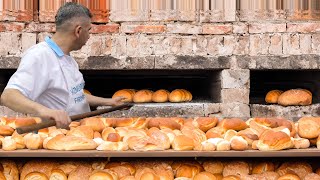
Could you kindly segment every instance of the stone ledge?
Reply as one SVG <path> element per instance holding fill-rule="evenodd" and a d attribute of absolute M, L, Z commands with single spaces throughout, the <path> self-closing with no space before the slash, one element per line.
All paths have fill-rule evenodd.
<path fill-rule="evenodd" d="M 320 65 L 320 56 L 318 55 L 292 55 L 290 56 L 239 56 L 235 56 L 237 62 L 237 66 L 240 68 L 245 69 L 318 69 Z"/>
<path fill-rule="evenodd" d="M 313 104 L 309 106 L 291 106 L 285 107 L 278 105 L 267 105 L 255 104 L 251 104 L 250 106 L 251 116 L 254 117 L 283 117 L 296 121 L 300 118 L 304 116 L 320 116 L 320 104 Z"/>
<path fill-rule="evenodd" d="M 155 69 L 226 69 L 230 68 L 230 65 L 231 57 L 224 56 L 216 57 L 195 56 L 180 56 L 169 55 L 165 56 L 156 56 L 155 59 Z"/>

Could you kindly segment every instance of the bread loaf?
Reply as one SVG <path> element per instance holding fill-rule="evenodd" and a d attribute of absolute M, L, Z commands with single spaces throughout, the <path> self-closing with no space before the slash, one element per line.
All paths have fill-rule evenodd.
<path fill-rule="evenodd" d="M 194 146 L 194 142 L 193 139 L 188 137 L 184 135 L 178 135 L 180 136 L 176 136 L 172 144 L 173 151 L 174 150 L 182 151 L 189 150 L 193 150 Z"/>
<path fill-rule="evenodd" d="M 248 149 L 248 147 L 249 147 L 247 142 L 243 137 L 239 136 L 233 136 L 230 140 L 230 145 L 232 150 L 243 151 Z"/>
<path fill-rule="evenodd" d="M 23 137 L 24 143 L 28 149 L 34 150 L 39 149 L 41 149 L 43 145 L 43 140 L 44 140 L 39 134 L 35 134 L 29 133 Z"/>
<path fill-rule="evenodd" d="M 114 172 L 107 169 L 103 170 L 97 170 L 93 172 L 89 179 L 90 180 L 113 180 L 118 179 L 118 175 Z"/>
<path fill-rule="evenodd" d="M 241 180 L 239 176 L 234 175 L 231 175 L 223 177 L 223 179 L 221 180 Z"/>
<path fill-rule="evenodd" d="M 94 133 L 93 129 L 89 126 L 80 126 L 78 127 L 77 127 L 69 131 L 68 131 L 66 135 L 69 136 L 84 137 L 84 138 L 93 139 L 94 135 Z"/>
<path fill-rule="evenodd" d="M 224 119 L 218 123 L 218 127 L 221 127 L 225 132 L 230 129 L 238 131 L 243 130 L 247 128 L 248 128 L 248 126 L 242 119 L 236 118 L 229 118 L 227 119 L 228 118 Z"/>
<path fill-rule="evenodd" d="M 320 132 L 320 118 L 318 117 L 303 117 L 298 120 L 298 133 L 300 137 L 310 139 L 316 138 L 319 136 Z"/>
<path fill-rule="evenodd" d="M 112 96 L 112 98 L 119 97 L 124 97 L 125 99 L 121 101 L 126 102 L 133 102 L 133 98 L 136 92 L 134 89 L 121 89 L 123 90 L 119 90 L 113 94 L 115 95 Z"/>
<path fill-rule="evenodd" d="M 39 180 L 49 180 L 47 176 L 45 174 L 38 172 L 32 172 L 28 174 L 27 174 L 25 178 L 23 179 L 26 180 L 36 180 L 34 179 Z"/>
<path fill-rule="evenodd" d="M 262 151 L 272 151 L 288 149 L 293 147 L 293 143 L 289 135 L 281 131 L 265 130 L 260 137 L 258 142 L 257 145 L 258 149 Z"/>
<path fill-rule="evenodd" d="M 203 166 L 204 170 L 213 174 L 221 174 L 223 173 L 224 165 L 221 161 L 205 161 L 203 164 Z"/>
<path fill-rule="evenodd" d="M 169 128 L 173 130 L 175 129 L 179 129 L 181 128 L 181 124 L 179 124 L 176 120 L 175 122 L 175 118 L 169 118 L 156 117 L 152 118 L 147 118 L 148 124 L 148 128 L 156 127 L 161 129 L 165 128 Z"/>
<path fill-rule="evenodd" d="M 223 171 L 223 175 L 224 177 L 227 176 L 234 175 L 242 177 L 242 176 L 247 175 L 250 173 L 250 169 L 249 164 L 243 161 L 232 161 L 227 163 L 226 163 L 225 167 Z"/>
<path fill-rule="evenodd" d="M 290 173 L 283 175 L 278 178 L 278 180 L 302 180 L 299 178 L 300 177 L 294 174 L 288 174 Z"/>
<path fill-rule="evenodd" d="M 293 89 L 286 91 L 281 94 L 278 99 L 278 104 L 284 106 L 295 106 L 300 105 L 304 106 L 307 105 L 311 105 L 312 103 L 312 93 L 311 95 L 309 90 L 309 92 L 305 90 L 301 89 Z"/>
<path fill-rule="evenodd" d="M 25 179 L 26 176 L 30 173 L 34 172 L 38 172 L 43 174 L 47 177 L 50 177 L 51 173 L 51 171 L 57 167 L 58 167 L 59 164 L 53 161 L 37 160 L 32 160 L 34 161 L 29 161 L 25 164 L 21 170 L 20 179 Z"/>
<path fill-rule="evenodd" d="M 19 170 L 17 165 L 14 161 L 10 160 L 2 160 L 0 161 L 2 168 L 3 166 L 3 173 L 6 179 L 9 180 L 13 179 L 14 180 L 18 180 L 19 178 Z"/>
<path fill-rule="evenodd" d="M 272 90 L 270 91 L 266 94 L 265 101 L 267 102 L 265 103 L 276 104 L 278 103 L 278 100 L 279 96 L 284 92 L 280 90 Z"/>
<path fill-rule="evenodd" d="M 50 180 L 66 180 L 68 179 L 65 173 L 60 169 L 54 169 L 51 171 Z"/>
<path fill-rule="evenodd" d="M 91 127 L 93 131 L 102 132 L 103 129 L 107 127 L 112 127 L 114 124 L 113 119 L 109 118 L 97 117 L 88 117 L 90 118 L 86 118 L 80 121 L 81 122 L 81 126 L 87 126 Z"/>
<path fill-rule="evenodd" d="M 133 102 L 138 103 L 145 103 L 152 102 L 152 99 L 153 91 L 149 90 L 140 90 L 136 92 L 133 97 Z"/>
<path fill-rule="evenodd" d="M 166 102 L 169 100 L 169 96 L 170 92 L 166 90 L 162 89 L 155 91 L 152 96 L 152 101 L 155 102 L 161 103 Z"/>
<path fill-rule="evenodd" d="M 195 175 L 194 179 L 192 180 L 216 180 L 216 177 L 214 175 L 209 172 L 200 172 L 199 174 Z"/>
<path fill-rule="evenodd" d="M 193 119 L 189 119 L 185 121 L 184 125 L 187 126 L 198 128 L 202 130 L 203 132 L 207 132 L 210 129 L 216 126 L 219 120 L 215 117 L 196 117 Z"/>
<path fill-rule="evenodd" d="M 275 165 L 271 162 L 260 162 L 258 163 L 254 163 L 252 167 L 252 174 L 261 174 L 265 172 L 272 171 L 276 170 L 275 169 Z"/>
<path fill-rule="evenodd" d="M 192 94 L 188 91 L 184 89 L 176 89 L 172 91 L 169 95 L 169 101 L 172 102 L 184 102 L 191 101 L 192 99 Z"/>
<path fill-rule="evenodd" d="M 81 137 L 71 136 L 58 135 L 48 141 L 46 146 L 47 146 L 48 149 L 55 150 L 65 150 L 69 151 L 74 150 L 91 150 L 96 149 L 97 145 L 92 139 L 85 138 Z"/>
<path fill-rule="evenodd" d="M 11 136 L 13 134 L 14 130 L 12 127 L 5 125 L 0 125 L 0 135 L 3 136 Z"/>

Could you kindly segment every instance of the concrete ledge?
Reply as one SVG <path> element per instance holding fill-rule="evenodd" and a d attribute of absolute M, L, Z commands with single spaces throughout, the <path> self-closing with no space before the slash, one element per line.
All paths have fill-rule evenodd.
<path fill-rule="evenodd" d="M 285 107 L 278 105 L 269 105 L 253 104 L 251 105 L 250 106 L 251 116 L 254 117 L 284 117 L 294 121 L 296 121 L 300 118 L 304 116 L 320 116 L 320 104 L 315 104 L 308 106 L 291 106 Z"/>

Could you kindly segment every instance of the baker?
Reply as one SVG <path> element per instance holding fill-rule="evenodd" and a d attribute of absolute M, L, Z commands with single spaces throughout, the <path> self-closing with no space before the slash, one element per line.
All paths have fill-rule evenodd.
<path fill-rule="evenodd" d="M 56 32 L 52 37 L 46 37 L 44 42 L 41 42 L 28 49 L 23 55 L 17 71 L 13 74 L 1 96 L 1 103 L 6 106 L 15 111 L 51 119 L 56 121 L 57 127 L 66 128 L 71 121 L 69 116 L 90 111 L 90 106 L 113 106 L 122 104 L 122 97 L 112 99 L 99 97 L 83 93 L 85 83 L 83 77 L 75 60 L 70 55 L 70 51 L 78 50 L 85 45 L 90 36 L 89 32 L 91 28 L 91 19 L 92 15 L 87 7 L 74 3 L 67 3 L 59 8 L 55 18 Z"/>

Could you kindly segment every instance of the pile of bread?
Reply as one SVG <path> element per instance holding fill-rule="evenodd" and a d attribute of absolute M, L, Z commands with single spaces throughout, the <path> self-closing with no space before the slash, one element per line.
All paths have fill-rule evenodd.
<path fill-rule="evenodd" d="M 303 89 L 292 89 L 284 92 L 280 90 L 272 90 L 267 93 L 265 99 L 266 103 L 274 104 L 278 104 L 284 106 L 302 106 L 311 105 L 312 103 L 312 94 L 309 90 Z"/>
<path fill-rule="evenodd" d="M 169 118 L 161 117 L 152 117 L 146 118 L 142 117 L 132 118 L 115 118 L 93 117 L 84 119 L 79 122 L 72 122 L 70 125 L 70 130 L 58 129 L 55 127 L 51 127 L 39 130 L 37 134 L 31 133 L 19 135 L 14 129 L 24 124 L 37 123 L 38 118 L 18 118 L 12 119 L 4 117 L 0 119 L 0 144 L 3 150 L 32 149 L 67 150 L 86 150 L 119 151 L 133 150 L 136 151 L 160 151 L 172 149 L 178 151 L 194 150 L 197 151 L 220 151 L 235 150 L 240 151 L 254 149 L 265 151 L 275 151 L 293 148 L 300 149 L 305 149 L 315 145 L 320 150 L 320 117 L 302 117 L 296 124 L 289 120 L 281 118 L 252 118 L 246 121 L 237 118 L 223 119 L 220 121 L 214 117 L 201 117 L 189 118 L 173 117 Z"/>
<path fill-rule="evenodd" d="M 182 89 L 176 89 L 171 92 L 167 90 L 163 89 L 158 90 L 154 92 L 150 90 L 145 90 L 147 89 L 137 91 L 133 89 L 123 89 L 116 91 L 112 97 L 113 98 L 118 97 L 122 97 L 126 98 L 122 101 L 127 102 L 144 103 L 157 102 L 155 103 L 173 102 L 190 102 L 192 99 L 192 95 L 188 90 Z"/>
<path fill-rule="evenodd" d="M 230 161 L 212 160 L 198 161 L 192 160 L 184 161 L 156 160 L 150 161 L 144 160 L 139 160 L 126 162 L 90 161 L 46 161 L 34 160 L 24 163 L 20 161 L 0 160 L 0 179 L 27 180 L 116 180 L 241 180 L 316 180 L 320 179 L 320 171 L 319 164 L 315 165 L 303 161 L 283 162 L 261 161 L 252 162 L 242 161 Z"/>

